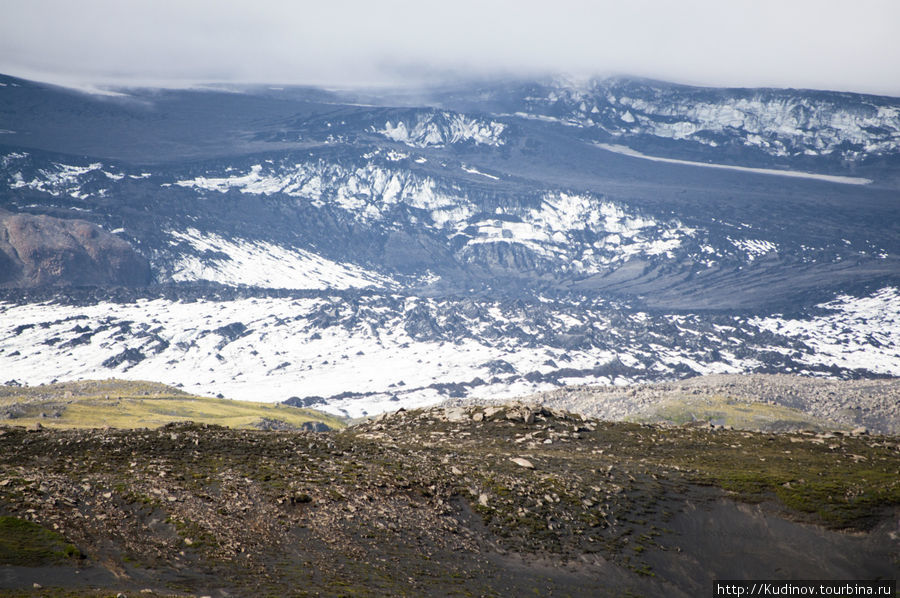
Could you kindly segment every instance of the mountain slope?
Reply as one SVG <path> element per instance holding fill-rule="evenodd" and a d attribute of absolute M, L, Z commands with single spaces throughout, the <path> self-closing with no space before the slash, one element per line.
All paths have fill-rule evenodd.
<path fill-rule="evenodd" d="M 130 247 L 150 264 L 149 285 L 119 289 L 122 280 L 72 277 L 72 283 L 100 285 L 79 290 L 9 289 L 0 294 L 0 368 L 28 384 L 114 375 L 186 384 L 195 392 L 278 401 L 293 397 L 354 417 L 402 405 L 419 406 L 453 397 L 514 396 L 570 384 L 630 384 L 716 373 L 788 373 L 845 378 L 898 376 L 897 292 L 900 287 L 899 100 L 892 98 L 803 90 L 701 89 L 642 80 L 464 82 L 427 90 L 332 91 L 252 87 L 184 90 L 122 89 L 119 96 L 94 96 L 4 77 L 0 99 L 0 207 L 20 218 L 87 222 Z"/>
<path fill-rule="evenodd" d="M 24 383 L 109 377 L 158 380 L 202 394 L 220 394 L 246 400 L 282 401 L 294 395 L 332 413 L 357 417 L 403 406 L 420 406 L 459 396 L 509 398 L 569 384 L 625 385 L 716 373 L 781 373 L 848 378 L 894 376 L 900 371 L 900 293 L 892 286 L 860 297 L 847 296 L 794 313 L 756 315 L 743 313 L 693 314 L 641 310 L 622 303 L 576 296 L 496 299 L 480 297 L 445 298 L 365 291 L 247 294 L 214 287 L 189 290 L 166 288 L 149 300 L 143 295 L 119 292 L 112 300 L 94 293 L 29 294 L 30 302 L 0 303 L 0 369 Z"/>
<path fill-rule="evenodd" d="M 673 157 L 693 157 L 749 166 L 772 165 L 789 168 L 801 166 L 827 172 L 897 163 L 900 134 L 900 114 L 896 98 L 841 92 L 786 89 L 725 89 L 694 87 L 643 79 L 617 78 L 576 81 L 558 78 L 552 81 L 517 83 L 477 90 L 446 91 L 431 97 L 448 105 L 510 113 L 520 117 L 555 123 L 579 130 L 578 135 L 598 139 L 617 139 L 637 149 L 658 151 Z"/>
<path fill-rule="evenodd" d="M 132 243 L 151 260 L 157 281 L 206 279 L 232 284 L 317 288 L 313 263 L 297 265 L 296 281 L 285 280 L 291 273 L 264 281 L 222 262 L 243 262 L 248 251 L 322 262 L 367 282 L 330 282 L 339 288 L 406 277 L 407 283 L 439 277 L 443 288 L 458 289 L 487 284 L 498 289 L 526 286 L 591 289 L 644 300 L 664 308 L 751 307 L 779 301 L 789 303 L 811 290 L 826 298 L 830 288 L 854 289 L 860 282 L 890 279 L 897 271 L 896 203 L 887 193 L 813 181 L 793 181 L 769 188 L 769 176 L 716 172 L 696 180 L 670 177 L 669 168 L 691 168 L 657 164 L 596 149 L 598 158 L 648 176 L 643 183 L 595 181 L 586 184 L 590 191 L 559 187 L 468 162 L 432 165 L 429 158 L 385 149 L 323 148 L 314 153 L 261 156 L 162 171 L 20 152 L 7 154 L 8 208 L 91 218 Z M 592 152 L 582 149 L 577 160 L 584 161 Z M 142 216 L 149 210 L 158 216 L 151 222 Z"/>
<path fill-rule="evenodd" d="M 296 88 L 282 92 L 252 88 L 192 91 L 123 90 L 122 97 L 94 97 L 10 78 L 0 92 L 8 102 L 0 120 L 9 149 L 2 157 L 7 188 L 2 201 L 8 209 L 88 218 L 127 239 L 152 261 L 157 282 L 205 278 L 228 284 L 303 287 L 331 284 L 320 277 L 260 280 L 222 264 L 226 257 L 197 247 L 217 238 L 270 253 L 313 254 L 342 270 L 364 268 L 366 283 L 334 282 L 338 287 L 372 283 L 373 276 L 412 276 L 401 284 L 441 277 L 443 288 L 551 286 L 643 297 L 667 307 L 753 307 L 770 298 L 791 302 L 800 293 L 853 286 L 897 272 L 897 208 L 891 188 L 900 146 L 900 107 L 892 98 L 794 90 L 712 90 L 625 79 L 599 80 L 576 85 L 562 81 L 499 83 L 487 89 L 470 86 L 416 94 L 418 106 L 377 105 L 397 96 L 363 98 Z M 649 162 L 634 151 L 676 159 L 817 172 L 865 182 L 855 171 L 864 167 L 873 183 L 851 187 L 832 180 L 789 180 L 772 174 L 699 168 L 690 164 Z M 138 137 L 125 155 L 117 151 L 118 143 Z M 55 132 L 38 133 L 45 121 L 58 122 Z M 853 259 L 852 272 L 834 263 Z M 187 244 L 180 235 L 206 236 Z M 198 273 L 212 259 L 209 274 Z M 782 281 L 792 275 L 791 292 Z M 144 214 L 155 214 L 152 228 Z"/>

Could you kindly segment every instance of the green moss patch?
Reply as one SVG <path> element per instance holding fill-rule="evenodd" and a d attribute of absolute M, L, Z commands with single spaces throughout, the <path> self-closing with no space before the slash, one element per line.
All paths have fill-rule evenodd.
<path fill-rule="evenodd" d="M 22 566 L 39 566 L 61 564 L 82 558 L 80 551 L 72 544 L 67 542 L 60 534 L 46 529 L 35 523 L 13 517 L 5 516 L 0 518 L 0 564 Z"/>

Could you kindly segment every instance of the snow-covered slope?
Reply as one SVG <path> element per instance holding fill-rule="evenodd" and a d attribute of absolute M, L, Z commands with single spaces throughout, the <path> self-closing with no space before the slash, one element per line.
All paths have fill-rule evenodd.
<path fill-rule="evenodd" d="M 346 211 L 351 219 L 361 222 L 381 220 L 400 203 L 429 212 L 435 221 L 444 221 L 448 219 L 444 212 L 467 208 L 465 197 L 452 194 L 452 186 L 444 185 L 442 189 L 433 177 L 417 174 L 401 165 L 396 165 L 396 154 L 384 153 L 376 150 L 352 161 L 309 160 L 301 162 L 283 160 L 252 164 L 247 171 L 230 166 L 206 172 L 202 175 L 167 183 L 186 188 L 224 193 L 232 189 L 247 194 L 303 198 L 315 207 L 330 206 Z"/>
<path fill-rule="evenodd" d="M 648 137 L 676 141 L 688 141 L 712 148 L 730 147 L 733 156 L 736 148 L 752 149 L 775 158 L 808 157 L 830 157 L 849 162 L 859 162 L 873 157 L 900 154 L 900 103 L 897 99 L 848 93 L 766 89 L 717 89 L 673 85 L 661 82 L 626 79 L 604 79 L 576 82 L 561 78 L 544 85 L 524 85 L 519 93 L 520 103 L 512 105 L 518 117 L 542 119 L 575 127 L 599 130 L 621 139 Z"/>
<path fill-rule="evenodd" d="M 0 305 L 0 372 L 28 384 L 113 376 L 183 384 L 191 391 L 270 402 L 297 396 L 333 412 L 354 415 L 434 403 L 450 396 L 510 397 L 567 384 L 597 383 L 618 385 L 701 374 L 776 371 L 825 375 L 900 374 L 900 292 L 886 287 L 868 297 L 843 297 L 795 318 L 648 314 L 605 301 L 558 301 L 545 298 L 534 301 L 452 300 L 396 295 L 327 295 L 305 298 L 256 298 L 228 301 L 141 300 L 131 303 Z M 850 326 L 856 331 L 848 338 L 843 331 Z"/>
<path fill-rule="evenodd" d="M 322 162 L 289 164 L 281 163 L 253 164 L 248 171 L 213 173 L 174 182 L 177 186 L 224 193 L 233 189 L 246 194 L 268 195 L 279 194 L 302 198 L 319 207 L 326 205 L 346 211 L 349 218 L 362 222 L 381 221 L 396 216 L 395 211 L 399 205 L 423 211 L 421 223 L 454 244 L 463 259 L 474 259 L 471 247 L 489 243 L 516 245 L 542 259 L 551 260 L 557 268 L 589 274 L 634 256 L 672 255 L 685 239 L 697 232 L 672 219 L 660 222 L 638 211 L 592 195 L 549 191 L 533 200 L 495 208 L 488 213 L 484 204 L 469 197 L 465 191 L 453 183 L 420 173 L 403 164 L 387 165 L 369 160 L 356 168 Z"/>
<path fill-rule="evenodd" d="M 750 324 L 778 335 L 798 340 L 810 349 L 798 360 L 813 367 L 833 365 L 838 368 L 855 369 L 892 376 L 898 376 L 897 343 L 900 332 L 900 295 L 895 288 L 884 288 L 869 296 L 859 297 L 844 295 L 819 306 L 824 312 L 812 318 L 787 318 L 778 315 L 750 320 Z"/>
<path fill-rule="evenodd" d="M 459 278 L 460 264 L 470 270 L 460 284 L 470 286 L 471 276 L 510 280 L 579 281 L 606 289 L 615 281 L 674 276 L 679 279 L 710 271 L 722 273 L 760 263 L 760 259 L 826 263 L 848 258 L 886 259 L 894 250 L 884 235 L 874 235 L 868 223 L 860 233 L 866 238 L 805 239 L 806 230 L 783 224 L 778 217 L 752 223 L 707 212 L 649 211 L 640 201 L 615 199 L 593 192 L 572 190 L 483 172 L 467 163 L 427 157 L 423 150 L 400 151 L 394 148 L 365 146 L 289 153 L 273 157 L 258 156 L 160 168 L 13 152 L 3 154 L 7 189 L 16 194 L 29 189 L 18 206 L 34 210 L 42 193 L 53 199 L 46 204 L 94 214 L 102 226 L 145 249 L 160 283 L 205 280 L 232 285 L 317 289 L 391 285 L 402 277 L 415 281 L 434 276 L 451 286 Z M 132 215 L 150 210 L 159 211 L 155 227 Z M 127 197 L 152 197 L 152 205 L 131 205 Z M 169 207 L 159 210 L 163 198 Z"/>
<path fill-rule="evenodd" d="M 75 97 L 32 86 L 26 98 L 0 91 L 0 162 L 0 211 L 90 221 L 128 245 L 149 261 L 153 285 L 121 288 L 4 291 L 0 297 L 0 370 L 5 378 L 29 382 L 117 375 L 185 384 L 195 391 L 264 400 L 322 396 L 326 409 L 357 414 L 458 396 L 506 397 L 571 383 L 623 384 L 717 372 L 797 372 L 844 377 L 898 375 L 898 287 L 900 283 L 899 100 L 869 96 L 789 90 L 714 90 L 622 79 L 587 82 L 461 84 L 460 88 L 381 96 L 293 89 L 277 94 L 131 90 L 129 100 Z M 15 261 L 0 261 L 0 283 L 15 287 Z M 61 252 L 59 258 L 78 271 L 78 254 Z M 31 245 L 40 246 L 39 230 L 26 234 Z"/>
<path fill-rule="evenodd" d="M 174 264 L 171 279 L 177 282 L 210 281 L 230 285 L 242 285 L 267 288 L 304 289 L 336 289 L 359 288 L 372 286 L 387 287 L 395 284 L 391 279 L 350 264 L 340 264 L 304 250 L 287 248 L 261 241 L 249 241 L 237 238 L 227 239 L 212 233 L 202 233 L 192 227 L 183 232 L 173 231 L 169 233 L 175 241 L 186 242 L 196 253 L 182 255 Z"/>

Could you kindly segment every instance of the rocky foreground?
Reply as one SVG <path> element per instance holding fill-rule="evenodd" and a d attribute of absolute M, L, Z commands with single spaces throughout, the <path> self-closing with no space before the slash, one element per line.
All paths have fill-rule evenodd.
<path fill-rule="evenodd" d="M 0 589 L 12 595 L 206 595 L 210 596 L 289 595 L 450 595 L 693 596 L 709 593 L 713 579 L 740 578 L 897 578 L 900 568 L 900 438 L 835 432 L 755 433 L 705 425 L 668 426 L 610 423 L 538 407 L 517 404 L 398 412 L 337 432 L 253 431 L 181 423 L 154 430 L 55 430 L 0 427 Z"/>

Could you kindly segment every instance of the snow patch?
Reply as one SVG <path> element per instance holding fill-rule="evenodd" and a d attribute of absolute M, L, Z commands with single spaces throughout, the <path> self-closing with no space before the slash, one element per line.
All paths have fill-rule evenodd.
<path fill-rule="evenodd" d="M 873 183 L 871 179 L 864 178 L 821 174 L 795 171 L 746 167 L 711 163 L 698 162 L 651 156 L 638 152 L 626 146 L 594 143 L 595 146 L 605 150 L 633 157 L 652 161 L 710 168 L 724 169 L 759 174 L 780 176 L 812 179 L 842 184 L 863 185 Z"/>
<path fill-rule="evenodd" d="M 440 147 L 465 142 L 493 146 L 499 146 L 503 144 L 502 134 L 506 127 L 503 123 L 475 118 L 462 114 L 447 112 L 418 112 L 414 122 L 396 121 L 387 121 L 382 129 L 376 132 L 387 138 L 414 147 Z"/>
<path fill-rule="evenodd" d="M 895 376 L 900 375 L 900 293 L 895 287 L 885 287 L 869 296 L 861 297 L 842 295 L 817 307 L 830 313 L 807 319 L 786 319 L 777 316 L 751 319 L 748 323 L 779 335 L 792 337 L 801 341 L 812 350 L 802 356 L 801 361 L 813 365 L 831 365 Z"/>
<path fill-rule="evenodd" d="M 471 166 L 462 165 L 461 167 L 464 171 L 472 174 L 476 174 L 481 176 L 495 180 L 499 180 L 500 177 L 482 172 Z"/>
<path fill-rule="evenodd" d="M 3 156 L 0 162 L 7 172 L 7 183 L 10 189 L 26 188 L 56 196 L 68 196 L 77 199 L 82 199 L 91 195 L 84 190 L 84 185 L 89 182 L 97 182 L 96 176 L 100 175 L 109 181 L 118 181 L 124 178 L 125 174 L 113 172 L 111 168 L 99 162 L 81 166 L 54 162 L 43 168 L 37 169 L 36 175 L 26 178 L 22 172 L 29 165 L 26 160 L 30 156 L 26 153 L 11 153 Z M 98 189 L 95 194 L 102 197 L 108 189 Z"/>
<path fill-rule="evenodd" d="M 749 239 L 735 239 L 727 237 L 728 241 L 732 243 L 736 248 L 747 254 L 748 260 L 752 261 L 756 258 L 777 251 L 777 247 L 774 243 L 765 240 Z"/>
<path fill-rule="evenodd" d="M 468 299 L 464 302 L 412 296 L 386 295 L 255 298 L 226 301 L 139 300 L 131 303 L 100 302 L 93 305 L 66 305 L 55 303 L 0 304 L 0 371 L 26 384 L 113 377 L 186 384 L 186 391 L 260 401 L 279 401 L 295 395 L 328 397 L 324 409 L 355 416 L 391 409 L 432 404 L 448 397 L 441 387 L 451 386 L 468 397 L 514 397 L 552 388 L 566 382 L 624 384 L 676 378 L 692 373 L 746 372 L 765 367 L 760 360 L 764 355 L 789 354 L 820 374 L 829 374 L 832 365 L 897 376 L 900 372 L 900 293 L 891 286 L 866 297 L 843 296 L 817 307 L 823 312 L 795 318 L 656 314 L 623 311 L 605 302 L 541 300 L 539 304 Z M 601 367 L 616 358 L 631 371 L 616 375 Z M 129 348 L 136 358 L 119 363 L 109 361 Z M 580 336 L 592 340 L 574 344 L 555 341 Z M 672 343 L 672 334 L 691 342 Z"/>
<path fill-rule="evenodd" d="M 234 188 L 244 194 L 269 195 L 279 194 L 308 199 L 314 206 L 333 205 L 345 210 L 356 220 L 363 222 L 383 219 L 385 213 L 400 203 L 431 212 L 434 221 L 440 225 L 450 220 L 465 217 L 473 211 L 465 198 L 449 194 L 439 189 L 434 178 L 420 176 L 406 169 L 386 168 L 371 162 L 355 167 L 348 167 L 340 164 L 317 161 L 308 163 L 286 164 L 255 164 L 244 174 L 231 174 L 226 172 L 227 176 L 199 176 L 192 179 L 179 180 L 174 183 L 179 186 L 224 193 Z"/>
<path fill-rule="evenodd" d="M 392 287 L 396 283 L 391 279 L 351 264 L 337 263 L 305 250 L 285 247 L 262 241 L 252 241 L 238 238 L 227 239 L 212 233 L 204 233 L 192 228 L 183 232 L 168 231 L 172 239 L 189 244 L 198 253 L 210 252 L 216 257 L 185 254 L 180 257 L 173 268 L 172 277 L 176 282 L 205 280 L 230 285 L 242 285 L 272 288 L 305 289 L 339 289 L 373 287 Z"/>

